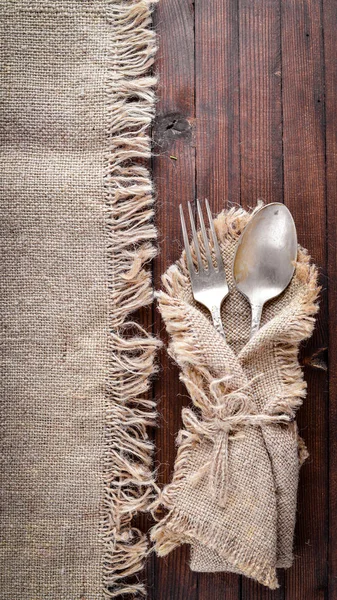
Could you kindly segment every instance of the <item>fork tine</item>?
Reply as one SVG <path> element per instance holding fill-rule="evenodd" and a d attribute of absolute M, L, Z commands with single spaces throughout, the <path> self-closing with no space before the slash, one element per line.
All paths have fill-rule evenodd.
<path fill-rule="evenodd" d="M 211 212 L 208 201 L 209 200 L 205 199 L 206 208 L 208 216 L 209 224 L 212 236 L 216 261 L 218 270 L 223 270 L 224 266 L 222 257 L 217 237 L 214 226 L 213 218 Z"/>
<path fill-rule="evenodd" d="M 200 224 L 203 241 L 205 250 L 205 254 L 207 259 L 208 264 L 208 268 L 210 271 L 213 267 L 212 259 L 209 247 L 209 243 L 206 229 L 204 221 L 200 204 L 199 200 L 197 200 L 197 207 Z"/>
<path fill-rule="evenodd" d="M 195 225 L 194 218 L 190 202 L 188 202 L 188 207 L 190 222 L 191 223 L 192 235 L 197 259 L 198 267 L 198 271 L 200 272 L 204 271 L 204 267 L 202 261 L 197 233 Z"/>
<path fill-rule="evenodd" d="M 195 274 L 195 271 L 191 253 L 187 231 L 183 212 L 182 205 L 179 205 L 180 217 L 184 243 L 186 255 L 187 265 L 189 270 L 191 281 Z"/>

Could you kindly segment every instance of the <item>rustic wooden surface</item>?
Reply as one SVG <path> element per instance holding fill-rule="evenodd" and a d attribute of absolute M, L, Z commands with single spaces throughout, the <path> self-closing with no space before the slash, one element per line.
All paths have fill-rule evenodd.
<path fill-rule="evenodd" d="M 153 172 L 157 193 L 157 221 L 160 253 L 154 264 L 155 286 L 160 287 L 160 274 L 179 256 L 182 246 L 178 210 L 179 203 L 208 198 L 214 214 L 228 205 L 254 206 L 258 199 L 285 202 L 294 215 L 300 243 L 308 248 L 321 272 L 322 292 L 321 309 L 315 334 L 302 350 L 301 358 L 309 388 L 308 396 L 298 416 L 299 426 L 310 450 L 310 458 L 301 470 L 294 567 L 280 575 L 281 588 L 273 593 L 247 579 L 229 574 L 199 574 L 189 571 L 189 548 L 184 546 L 162 559 L 151 556 L 146 567 L 150 600 L 337 600 L 337 540 L 332 531 L 337 511 L 337 424 L 336 387 L 337 342 L 333 340 L 337 332 L 336 239 L 337 217 L 337 114 L 335 98 L 337 91 L 337 0 L 161 0 L 154 16 L 159 46 L 156 70 L 159 76 L 157 115 L 154 130 Z M 160 373 L 154 385 L 161 420 L 155 434 L 159 480 L 162 485 L 170 480 L 175 456 L 175 437 L 180 426 L 181 407 L 189 402 L 185 390 L 178 382 L 178 371 L 163 349 L 160 359 Z M 155 332 L 166 342 L 165 330 L 155 309 L 153 319 Z M 323 367 L 328 355 L 329 337 L 331 341 L 329 350 L 330 368 L 327 374 Z"/>

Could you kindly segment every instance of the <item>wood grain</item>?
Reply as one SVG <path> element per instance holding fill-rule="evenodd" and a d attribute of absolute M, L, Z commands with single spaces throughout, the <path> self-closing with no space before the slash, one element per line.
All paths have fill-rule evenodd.
<path fill-rule="evenodd" d="M 196 191 L 199 199 L 207 198 L 214 212 L 218 212 L 225 206 L 227 201 L 234 203 L 240 203 L 239 126 L 239 78 L 238 5 L 237 0 L 213 0 L 209 2 L 202 0 L 195 0 L 195 52 L 196 90 Z"/>
<path fill-rule="evenodd" d="M 195 113 L 194 44 L 194 8 L 192 2 L 175 0 L 161 0 L 155 13 L 154 24 L 158 35 L 159 47 L 156 67 L 159 77 L 157 115 L 154 126 L 154 149 L 153 172 L 158 200 L 157 205 L 157 220 L 160 253 L 154 264 L 154 283 L 156 288 L 160 288 L 160 278 L 165 269 L 181 254 L 181 238 L 178 211 L 179 203 L 195 197 L 195 150 L 193 133 Z M 167 483 L 171 476 L 176 452 L 175 441 L 177 433 L 181 426 L 181 408 L 189 401 L 184 387 L 179 383 L 178 371 L 164 349 L 159 356 L 160 372 L 154 386 L 154 392 L 157 399 L 160 418 L 155 438 L 159 485 Z M 188 568 L 189 548 L 185 546 L 161 560 L 152 559 L 151 564 L 152 570 L 148 577 L 152 582 L 152 598 L 156 600 L 197 600 L 197 575 Z M 155 328 L 167 347 L 167 340 L 159 314 L 155 310 L 154 319 Z"/>
<path fill-rule="evenodd" d="M 325 85 L 326 143 L 326 180 L 327 202 L 327 249 L 328 271 L 329 345 L 329 390 L 330 394 L 329 411 L 329 538 L 329 553 L 328 557 L 329 573 L 329 598 L 333 600 L 337 599 L 337 542 L 336 531 L 337 509 L 337 448 L 336 443 L 337 421 L 337 407 L 336 403 L 337 393 L 337 345 L 335 341 L 337 329 L 337 245 L 336 241 L 337 223 L 337 171 L 336 167 L 337 151 L 337 115 L 336 106 L 337 72 L 336 50 L 337 44 L 337 12 L 335 0 L 323 0 L 323 16 Z"/>
<path fill-rule="evenodd" d="M 314 260 L 320 268 L 322 281 L 325 288 L 326 257 L 325 146 L 324 109 L 324 81 L 321 6 L 317 0 L 285 0 L 282 4 L 282 56 L 284 187 L 285 202 L 292 212 L 296 223 L 300 243 L 310 250 Z M 287 600 L 295 598 L 309 598 L 315 600 L 326 598 L 327 587 L 328 479 L 327 463 L 328 451 L 326 434 L 328 429 L 325 372 L 306 369 L 305 375 L 308 382 L 308 396 L 298 416 L 298 423 L 309 450 L 310 458 L 302 469 L 299 489 L 295 563 L 291 570 L 286 572 L 285 596 Z M 318 324 L 314 335 L 306 346 L 305 351 L 308 356 L 327 345 L 326 295 L 323 291 Z"/>
<path fill-rule="evenodd" d="M 181 254 L 181 237 L 177 206 L 190 200 L 208 198 L 214 214 L 229 203 L 253 206 L 257 199 L 285 202 L 294 215 L 300 243 L 308 248 L 320 270 L 323 288 L 320 314 L 314 337 L 304 347 L 302 355 L 308 387 L 308 396 L 299 414 L 299 425 L 311 456 L 301 471 L 294 566 L 280 575 L 281 588 L 273 592 L 247 579 L 228 574 L 198 574 L 190 572 L 188 547 L 181 547 L 163 559 L 151 556 L 147 566 L 150 600 L 337 600 L 337 542 L 333 532 L 333 521 L 337 514 L 337 449 L 334 441 L 337 429 L 336 386 L 337 345 L 330 343 L 330 406 L 325 370 L 312 368 L 314 354 L 328 346 L 328 327 L 332 341 L 337 329 L 337 266 L 336 243 L 337 213 L 337 178 L 336 174 L 337 140 L 336 94 L 337 90 L 337 9 L 335 0 L 169 0 L 161 0 L 156 11 L 154 24 L 158 33 L 159 50 L 156 67 L 159 79 L 157 114 L 154 130 L 153 174 L 157 193 L 157 221 L 160 253 L 154 264 L 155 287 L 159 288 L 161 273 Z M 178 371 L 163 349 L 160 358 L 160 373 L 154 385 L 160 416 L 159 426 L 155 434 L 159 480 L 162 485 L 170 480 L 176 452 L 175 437 L 181 423 L 181 407 L 188 402 L 186 391 L 178 382 Z M 153 315 L 154 331 L 167 343 L 162 323 L 155 309 Z"/>
<path fill-rule="evenodd" d="M 241 175 L 241 200 L 244 207 L 254 206 L 259 198 L 267 202 L 282 202 L 283 198 L 282 120 L 281 105 L 280 0 L 262 0 L 256 3 L 249 0 L 239 0 L 240 77 L 240 153 Z"/>

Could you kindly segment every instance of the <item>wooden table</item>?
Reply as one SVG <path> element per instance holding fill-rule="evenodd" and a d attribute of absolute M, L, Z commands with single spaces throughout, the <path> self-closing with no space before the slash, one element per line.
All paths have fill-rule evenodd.
<path fill-rule="evenodd" d="M 337 536 L 332 536 L 337 510 L 337 338 L 336 234 L 337 216 L 337 114 L 335 101 L 337 73 L 337 2 L 331 0 L 161 0 L 154 17 L 159 47 L 156 67 L 159 77 L 157 116 L 154 128 L 154 146 L 153 171 L 157 193 L 157 220 L 160 254 L 154 264 L 155 285 L 159 288 L 161 273 L 179 256 L 182 246 L 178 209 L 178 203 L 208 198 L 214 215 L 228 205 L 255 206 L 257 200 L 285 202 L 295 218 L 300 243 L 307 247 L 320 268 L 322 285 L 321 308 L 314 336 L 303 349 L 301 357 L 308 383 L 308 396 L 298 415 L 299 426 L 311 456 L 301 470 L 294 567 L 280 574 L 281 589 L 272 592 L 248 579 L 229 574 L 199 574 L 189 571 L 189 548 L 184 546 L 163 559 L 151 558 L 146 566 L 150 600 L 332 600 L 337 598 Z M 154 386 L 160 417 L 155 436 L 160 483 L 169 482 L 176 452 L 175 438 L 181 423 L 181 408 L 189 402 L 186 391 L 178 381 L 178 371 L 163 349 L 160 358 L 160 372 Z M 157 310 L 153 309 L 154 330 L 166 341 L 164 327 Z M 328 377 L 325 366 L 328 346 L 330 366 Z"/>

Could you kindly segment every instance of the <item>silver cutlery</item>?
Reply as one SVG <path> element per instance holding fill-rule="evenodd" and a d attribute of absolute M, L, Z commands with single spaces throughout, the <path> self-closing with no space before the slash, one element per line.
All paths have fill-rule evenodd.
<path fill-rule="evenodd" d="M 263 207 L 251 218 L 243 232 L 239 241 L 234 260 L 233 273 L 237 288 L 250 302 L 252 314 L 250 338 L 258 331 L 264 304 L 282 293 L 291 281 L 294 271 L 294 263 L 297 257 L 297 239 L 296 228 L 291 214 L 285 205 L 278 203 L 271 203 Z"/>
<path fill-rule="evenodd" d="M 193 244 L 195 253 L 196 265 L 193 260 L 182 206 L 180 205 L 180 216 L 186 255 L 186 259 L 190 277 L 194 299 L 205 307 L 210 311 L 215 329 L 225 338 L 225 334 L 222 323 L 221 316 L 221 306 L 223 301 L 228 294 L 229 290 L 226 279 L 223 261 L 214 226 L 213 219 L 207 199 L 205 201 L 208 218 L 214 256 L 214 265 L 212 258 L 210 242 L 206 229 L 199 200 L 197 203 L 197 207 L 204 250 L 203 256 L 200 246 L 197 233 L 192 210 L 190 203 L 188 203 L 188 210 L 192 233 Z"/>

